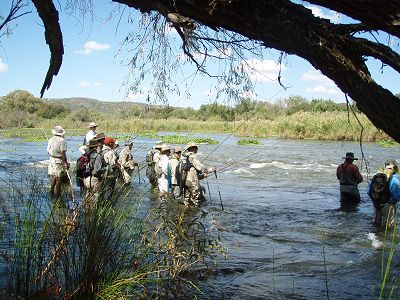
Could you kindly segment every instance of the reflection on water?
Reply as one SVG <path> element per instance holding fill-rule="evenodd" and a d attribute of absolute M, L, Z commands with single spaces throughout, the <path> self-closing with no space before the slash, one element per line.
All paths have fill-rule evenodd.
<path fill-rule="evenodd" d="M 373 207 L 367 195 L 367 180 L 387 158 L 400 158 L 400 148 L 382 148 L 370 143 L 363 145 L 363 151 L 368 160 L 370 172 L 365 169 L 365 162 L 357 161 L 365 181 L 360 184 L 361 202 L 356 211 L 348 213 L 339 210 L 339 190 L 336 175 L 336 168 L 345 152 L 352 151 L 359 157 L 361 152 L 358 143 L 280 140 L 262 140 L 263 146 L 237 146 L 235 138 L 231 137 L 213 153 L 216 145 L 200 145 L 200 151 L 206 159 L 205 165 L 216 165 L 219 172 L 217 181 L 212 175 L 208 180 L 210 191 L 206 193 L 207 200 L 200 210 L 193 210 L 193 214 L 203 214 L 208 225 L 217 229 L 227 250 L 227 257 L 218 258 L 216 269 L 199 278 L 199 285 L 211 299 L 313 299 L 326 298 L 328 288 L 330 299 L 369 299 L 378 294 L 381 275 L 382 253 L 379 249 L 391 239 L 385 239 L 384 233 L 375 229 L 371 223 Z M 0 153 L 0 174 L 3 179 L 7 176 L 6 169 L 22 167 L 35 167 L 43 178 L 43 185 L 48 183 L 44 161 L 47 159 L 45 143 L 15 143 L 11 140 L 0 140 L 0 148 L 12 144 L 16 151 Z M 143 211 L 156 202 L 149 192 L 149 186 L 143 171 L 140 178 L 136 177 L 132 184 L 133 193 L 143 194 L 145 198 Z M 137 138 L 134 143 L 134 156 L 143 166 L 146 152 L 153 145 L 154 140 Z M 68 139 L 68 155 L 71 160 L 76 160 L 81 138 Z M 392 265 L 399 265 L 400 257 L 394 255 Z M 226 135 L 209 135 L 222 142 Z M 398 275 L 398 268 L 394 268 L 391 275 Z M 396 249 L 400 242 L 396 239 Z M 27 165 L 34 162 L 34 166 Z"/>

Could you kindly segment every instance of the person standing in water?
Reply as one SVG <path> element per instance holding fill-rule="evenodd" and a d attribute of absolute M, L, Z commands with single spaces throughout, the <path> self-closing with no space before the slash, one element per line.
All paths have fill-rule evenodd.
<path fill-rule="evenodd" d="M 340 197 L 341 209 L 346 209 L 353 208 L 359 204 L 360 200 L 360 195 L 358 187 L 358 184 L 362 182 L 363 178 L 360 173 L 359 168 L 352 162 L 359 159 L 354 157 L 354 153 L 348 151 L 343 159 L 345 159 L 344 163 L 340 164 L 337 168 L 336 174 L 338 179 L 340 183 Z"/>
<path fill-rule="evenodd" d="M 55 126 L 52 131 L 53 137 L 48 140 L 47 151 L 50 157 L 48 169 L 48 173 L 51 179 L 50 195 L 60 196 L 61 190 L 61 178 L 64 173 L 69 169 L 69 165 L 66 154 L 67 149 L 66 144 L 64 137 L 65 131 L 61 126 Z"/>

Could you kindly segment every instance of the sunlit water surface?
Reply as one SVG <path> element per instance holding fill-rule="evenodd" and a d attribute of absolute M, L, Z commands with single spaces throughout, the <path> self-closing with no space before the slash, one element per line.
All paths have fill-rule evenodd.
<path fill-rule="evenodd" d="M 366 193 L 367 181 L 386 159 L 400 158 L 400 148 L 383 148 L 373 143 L 363 143 L 362 149 L 369 166 L 369 174 L 364 161 L 357 161 L 365 180 L 359 185 L 362 202 L 355 212 L 339 212 L 339 192 L 336 168 L 346 151 L 354 151 L 357 157 L 362 156 L 359 143 L 294 140 L 261 139 L 262 145 L 254 146 L 239 146 L 235 137 L 219 134 L 208 135 L 224 143 L 220 146 L 210 145 L 200 145 L 200 158 L 206 158 L 204 164 L 217 166 L 218 180 L 212 175 L 208 180 L 209 187 L 206 191 L 207 200 L 201 208 L 207 225 L 216 227 L 227 250 L 227 257 L 220 256 L 217 260 L 216 269 L 196 282 L 210 299 L 319 299 L 323 298 L 338 299 L 372 299 L 380 292 L 382 253 L 380 249 L 384 240 L 384 233 L 376 230 L 372 224 L 372 204 Z M 12 171 L 18 177 L 18 169 L 33 169 L 44 185 L 48 185 L 46 143 L 27 143 L 12 139 L 0 139 L 0 175 L 4 184 Z M 147 150 L 155 143 L 153 139 L 135 138 L 133 152 L 136 160 L 143 164 Z M 74 162 L 80 154 L 77 150 L 82 138 L 67 138 L 69 159 Z M 132 184 L 133 190 L 146 192 L 149 188 L 143 169 L 140 177 L 135 177 Z M 398 275 L 400 258 L 395 251 L 392 274 Z M 147 195 L 143 206 L 154 205 Z M 400 240 L 396 239 L 395 245 L 397 251 Z M 0 270 L 4 276 L 6 271 L 3 265 Z"/>

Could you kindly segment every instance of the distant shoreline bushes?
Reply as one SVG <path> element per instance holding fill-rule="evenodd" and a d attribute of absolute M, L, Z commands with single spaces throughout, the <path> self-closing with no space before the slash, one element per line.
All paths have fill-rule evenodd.
<path fill-rule="evenodd" d="M 91 99 L 72 98 L 59 100 L 45 100 L 37 99 L 25 91 L 15 91 L 1 98 L 0 111 L 4 112 L 0 118 L 0 128 L 16 128 L 30 127 L 50 129 L 59 124 L 65 128 L 80 128 L 73 131 L 75 135 L 86 131 L 87 123 L 94 120 L 98 123 L 100 131 L 122 134 L 137 134 L 144 136 L 158 138 L 158 132 L 235 132 L 236 136 L 251 138 L 266 138 L 270 137 L 300 139 L 333 140 L 343 140 L 356 141 L 360 140 L 361 126 L 351 113 L 349 122 L 346 103 L 336 103 L 331 100 L 316 99 L 308 100 L 299 96 L 294 96 L 280 100 L 275 103 L 263 102 L 244 99 L 232 106 L 215 103 L 201 105 L 199 109 L 151 105 L 122 102 L 102 102 Z M 351 104 L 351 108 L 357 116 L 364 128 L 362 137 L 362 141 L 377 141 L 392 140 L 386 134 L 376 128 L 365 115 L 360 113 L 355 106 Z M 24 108 L 25 101 L 29 104 Z"/>

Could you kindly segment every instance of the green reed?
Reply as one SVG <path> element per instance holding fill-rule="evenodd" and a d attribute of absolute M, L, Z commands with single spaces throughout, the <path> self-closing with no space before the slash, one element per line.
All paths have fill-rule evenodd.
<path fill-rule="evenodd" d="M 385 227 L 385 234 L 384 243 L 386 248 L 387 237 L 391 238 L 390 245 L 388 251 L 388 256 L 389 257 L 385 258 L 385 248 L 382 249 L 381 272 L 381 283 L 380 290 L 379 299 L 397 299 L 397 295 L 398 289 L 399 279 L 392 276 L 390 284 L 388 282 L 392 266 L 391 266 L 395 249 L 395 245 L 396 241 L 395 240 L 397 229 L 397 217 L 396 218 L 394 224 L 393 228 L 389 228 L 388 224 L 390 213 L 388 213 L 385 222 L 386 226 Z M 397 210 L 396 212 L 396 217 L 397 215 Z"/>
<path fill-rule="evenodd" d="M 215 255 L 222 249 L 219 239 L 212 235 L 196 217 L 189 217 L 186 211 L 166 208 L 143 212 L 143 195 L 137 194 L 133 196 L 126 188 L 118 186 L 112 198 L 104 198 L 105 193 L 101 190 L 96 198 L 88 198 L 82 203 L 72 203 L 69 189 L 57 199 L 50 199 L 47 195 L 47 190 L 38 178 L 43 178 L 43 174 L 29 174 L 25 172 L 17 179 L 11 179 L 6 183 L 10 189 L 2 194 L 2 206 L 13 207 L 14 222 L 7 222 L 6 232 L 15 229 L 11 247 L 7 252 L 10 266 L 9 292 L 16 296 L 45 299 L 66 299 L 97 298 L 102 299 L 123 298 L 128 295 L 137 298 L 156 298 L 171 295 L 176 296 L 200 292 L 194 283 L 195 277 L 191 272 L 201 264 L 210 263 Z"/>

